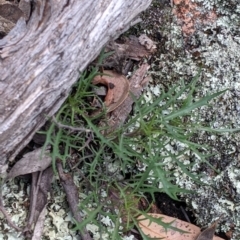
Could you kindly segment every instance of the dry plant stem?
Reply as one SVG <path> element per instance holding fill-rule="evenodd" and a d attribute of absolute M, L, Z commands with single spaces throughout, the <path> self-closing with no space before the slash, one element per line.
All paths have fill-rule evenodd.
<path fill-rule="evenodd" d="M 90 134 L 90 136 L 88 136 L 87 140 L 84 144 L 78 151 L 82 151 L 85 147 L 89 146 L 89 144 L 93 139 L 93 134 Z M 91 131 L 91 133 L 92 133 L 92 132 Z"/>
<path fill-rule="evenodd" d="M 53 116 L 52 115 L 52 120 L 59 128 L 63 128 L 68 129 L 75 132 L 77 131 L 78 132 L 92 132 L 91 130 L 84 128 L 79 127 L 75 127 L 67 125 L 62 124 L 57 121 L 57 119 Z"/>
<path fill-rule="evenodd" d="M 75 184 L 74 183 L 71 175 L 63 172 L 62 163 L 58 161 L 57 164 L 57 168 L 61 183 L 66 193 L 70 209 L 72 211 L 73 217 L 77 220 L 75 221 L 81 222 L 82 220 L 82 218 L 80 214 L 78 206 L 79 202 L 79 199 L 78 190 Z M 84 229 L 83 232 L 80 232 L 81 238 L 83 240 L 92 240 L 91 236 L 90 235 L 86 229 Z"/>
<path fill-rule="evenodd" d="M 51 167 L 50 167 L 45 170 L 40 172 L 36 172 L 32 173 L 31 199 L 30 210 L 30 212 L 27 225 L 26 226 L 24 231 L 26 231 L 30 230 L 32 225 L 35 224 L 36 226 L 36 222 L 39 221 L 39 216 L 46 205 L 47 203 L 48 192 L 50 189 L 53 176 L 53 172 Z"/>
<path fill-rule="evenodd" d="M 27 230 L 31 229 L 29 227 L 31 226 L 34 220 L 35 211 L 36 209 L 36 204 L 38 195 L 40 180 L 41 182 L 42 172 L 34 172 L 33 174 L 32 172 L 32 176 L 31 193 L 31 197 L 30 212 L 28 222 L 26 228 L 28 228 L 30 229 L 24 229 Z"/>
<path fill-rule="evenodd" d="M 71 170 L 72 170 L 76 169 L 79 165 L 80 164 L 84 161 L 84 159 L 92 158 L 96 155 L 92 154 L 89 154 L 89 155 L 82 157 L 80 161 L 72 167 L 71 165 Z"/>
<path fill-rule="evenodd" d="M 180 208 L 183 214 L 187 221 L 187 222 L 191 223 L 191 222 L 185 210 L 181 205 Z"/>

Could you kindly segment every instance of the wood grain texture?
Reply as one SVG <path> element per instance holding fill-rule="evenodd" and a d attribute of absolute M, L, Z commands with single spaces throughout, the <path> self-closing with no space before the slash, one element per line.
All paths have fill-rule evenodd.
<path fill-rule="evenodd" d="M 83 71 L 90 62 L 97 56 L 104 45 L 110 40 L 120 35 L 137 15 L 148 7 L 151 0 L 76 0 L 36 0 L 33 13 L 26 26 L 25 20 L 21 18 L 7 36 L 0 41 L 0 154 L 0 170 L 8 160 L 13 160 L 18 152 L 29 142 L 34 134 L 45 122 L 47 116 L 52 116 L 59 108 L 68 95 L 72 85 L 79 78 L 79 73 Z"/>

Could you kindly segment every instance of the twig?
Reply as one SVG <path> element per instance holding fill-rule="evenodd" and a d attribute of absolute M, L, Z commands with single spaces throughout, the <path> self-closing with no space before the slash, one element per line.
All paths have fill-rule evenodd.
<path fill-rule="evenodd" d="M 41 180 L 42 174 L 42 170 L 39 174 L 39 172 L 36 172 L 32 173 L 32 178 L 31 195 L 31 200 L 30 211 L 30 215 L 29 217 L 27 226 L 31 226 L 33 222 L 34 217 L 36 208 L 37 196 L 38 198 L 39 185 Z"/>
<path fill-rule="evenodd" d="M 93 135 L 91 134 L 88 138 L 84 145 L 80 148 L 79 149 L 78 151 L 80 151 L 84 149 L 85 147 L 89 146 L 90 143 L 93 139 Z"/>
<path fill-rule="evenodd" d="M 79 164 L 83 162 L 83 160 L 88 159 L 95 156 L 94 154 L 89 154 L 89 155 L 82 157 L 81 158 L 79 162 L 77 163 L 72 167 L 71 166 L 71 170 L 73 170 L 79 166 Z"/>
<path fill-rule="evenodd" d="M 189 223 L 191 223 L 191 222 L 185 210 L 181 205 L 180 208 L 184 216 Z"/>
<path fill-rule="evenodd" d="M 92 132 L 92 130 L 80 127 L 75 127 L 67 125 L 65 125 L 61 123 L 60 124 L 54 116 L 52 116 L 52 120 L 59 128 L 63 128 L 68 129 L 72 131 L 88 132 Z"/>
<path fill-rule="evenodd" d="M 72 176 L 68 173 L 64 173 L 63 171 L 62 164 L 61 162 L 57 162 L 57 168 L 60 180 L 63 187 L 66 193 L 69 206 L 74 218 L 79 222 L 82 222 L 82 216 L 81 218 L 80 212 L 78 206 L 79 203 L 78 190 L 76 186 L 73 181 Z M 80 235 L 82 240 L 93 240 L 85 227 L 81 232 L 80 230 Z"/>
<path fill-rule="evenodd" d="M 33 172 L 32 174 L 32 178 L 31 191 L 29 215 L 28 220 L 26 226 L 24 230 L 26 236 L 28 236 L 33 239 L 31 229 L 34 227 L 35 234 L 41 235 L 42 232 L 39 230 L 42 230 L 41 225 L 41 221 L 44 221 L 45 214 L 42 210 L 46 207 L 48 195 L 49 190 L 50 190 L 53 173 L 52 169 L 51 167 L 39 172 Z M 38 225 L 38 229 L 36 229 L 37 224 Z"/>

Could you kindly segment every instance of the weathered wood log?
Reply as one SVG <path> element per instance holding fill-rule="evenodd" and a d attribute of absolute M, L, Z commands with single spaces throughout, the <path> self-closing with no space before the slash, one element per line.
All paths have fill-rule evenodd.
<path fill-rule="evenodd" d="M 68 95 L 72 85 L 78 78 L 80 72 L 84 70 L 89 63 L 98 55 L 104 45 L 110 40 L 116 37 L 122 33 L 124 29 L 130 26 L 131 22 L 138 14 L 149 6 L 151 0 L 63 0 L 59 1 L 55 0 L 35 0 L 35 6 L 30 19 L 27 23 L 21 18 L 13 30 L 4 38 L 0 42 L 0 173 L 5 171 L 6 162 L 13 160 L 19 152 L 31 139 L 34 134 L 45 122 L 47 116 L 51 116 L 57 111 Z"/>

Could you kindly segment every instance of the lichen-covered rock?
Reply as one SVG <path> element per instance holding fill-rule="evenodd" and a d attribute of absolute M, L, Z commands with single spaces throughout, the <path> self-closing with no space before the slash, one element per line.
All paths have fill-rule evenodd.
<path fill-rule="evenodd" d="M 152 74 L 156 85 L 153 89 L 149 88 L 149 92 L 156 91 L 156 87 L 162 88 L 183 79 L 187 82 L 201 69 L 201 74 L 195 94 L 197 98 L 220 90 L 229 89 L 223 96 L 211 102 L 211 107 L 205 107 L 193 113 L 191 120 L 204 125 L 209 125 L 213 128 L 240 128 L 240 67 L 239 63 L 240 41 L 239 23 L 240 19 L 240 8 L 239 1 L 211 0 L 213 1 L 196 0 L 182 1 L 174 1 L 172 6 L 167 3 L 153 2 L 153 6 L 145 16 L 144 23 L 138 28 L 159 40 L 158 53 L 152 63 Z M 240 213 L 239 200 L 240 180 L 239 147 L 240 133 L 218 135 L 202 132 L 194 137 L 194 141 L 211 146 L 213 155 L 208 160 L 219 172 L 214 171 L 197 156 L 186 156 L 181 160 L 194 162 L 191 172 L 198 174 L 203 174 L 202 180 L 205 184 L 198 184 L 182 173 L 171 160 L 167 158 L 169 169 L 175 171 L 175 182 L 181 187 L 194 191 L 195 195 L 182 195 L 194 213 L 200 226 L 205 227 L 223 214 L 218 230 L 229 232 L 233 240 L 240 240 Z M 193 24 L 194 28 L 186 34 L 184 26 L 183 16 L 178 13 L 187 9 L 188 16 L 193 17 L 197 10 L 199 19 L 206 20 L 199 15 L 205 16 L 206 12 L 215 12 L 216 18 L 202 24 L 194 20 Z M 177 2 L 185 2 L 185 8 L 180 10 Z M 172 149 L 178 149 L 177 143 L 172 143 Z"/>

